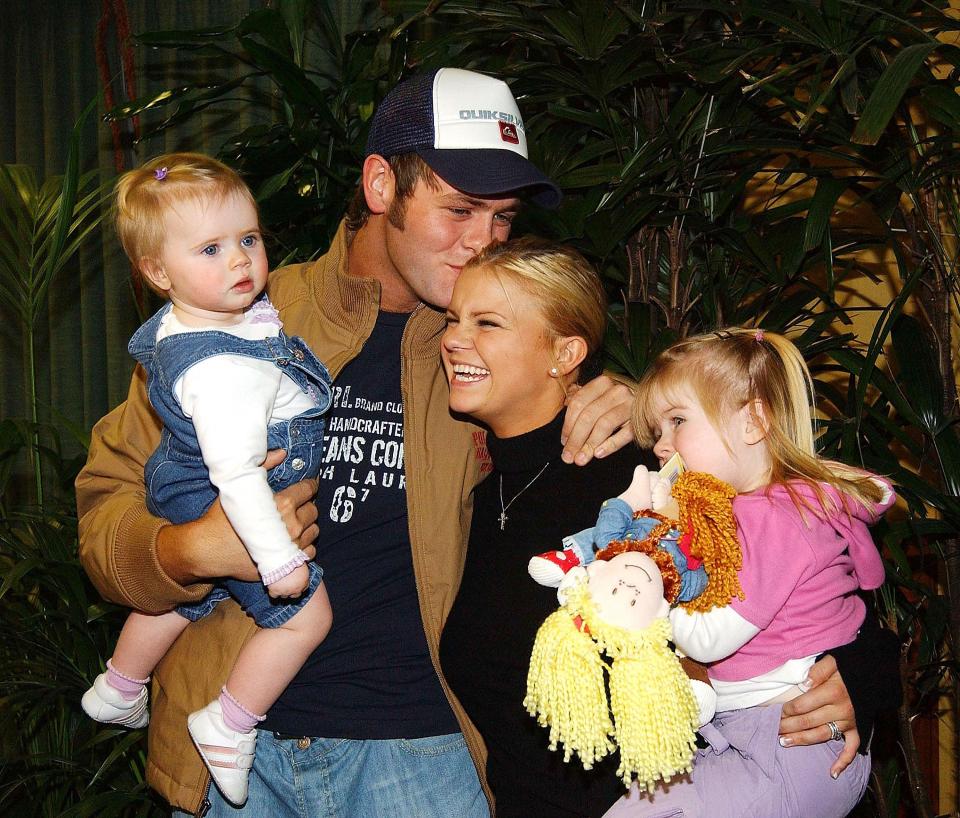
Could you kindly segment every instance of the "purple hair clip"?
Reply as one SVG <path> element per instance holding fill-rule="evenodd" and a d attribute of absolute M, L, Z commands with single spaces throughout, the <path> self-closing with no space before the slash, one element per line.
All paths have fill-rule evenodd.
<path fill-rule="evenodd" d="M 758 344 L 764 340 L 764 331 L 761 329 L 757 329 L 754 335 L 755 340 Z"/>
<path fill-rule="evenodd" d="M 168 171 L 168 167 L 160 167 L 162 168 L 157 168 L 154 172 L 155 179 L 159 181 L 163 180 L 166 178 Z"/>

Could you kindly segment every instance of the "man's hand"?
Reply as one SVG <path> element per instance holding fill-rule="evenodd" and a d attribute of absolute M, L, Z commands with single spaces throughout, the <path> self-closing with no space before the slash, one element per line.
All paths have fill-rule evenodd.
<path fill-rule="evenodd" d="M 567 410 L 560 440 L 564 447 L 562 458 L 564 462 L 585 465 L 594 457 L 601 458 L 618 450 L 633 440 L 633 431 L 630 423 L 633 395 L 631 389 L 605 375 L 601 375 L 573 392 L 567 401 Z"/>
<path fill-rule="evenodd" d="M 259 577 L 256 567 L 225 515 L 218 498 L 203 516 L 194 521 L 177 525 L 164 526 L 158 533 L 156 546 L 157 556 L 160 566 L 173 581 L 186 585 L 226 576 L 248 581 L 258 581 Z M 316 523 L 318 514 L 314 500 L 318 487 L 318 480 L 312 479 L 298 482 L 275 495 L 276 504 L 292 540 L 312 559 L 316 554 L 312 544 L 320 531 Z M 263 465 L 267 470 L 283 461 L 286 453 L 282 450 L 275 450 L 268 453 Z"/>
<path fill-rule="evenodd" d="M 780 744 L 785 747 L 812 745 L 822 743 L 832 738 L 828 723 L 833 721 L 844 734 L 844 748 L 831 768 L 830 773 L 835 779 L 853 761 L 860 744 L 859 734 L 856 728 L 854 709 L 842 679 L 837 671 L 835 659 L 828 655 L 812 666 L 808 674 L 811 686 L 807 692 L 783 705 L 780 727 Z"/>

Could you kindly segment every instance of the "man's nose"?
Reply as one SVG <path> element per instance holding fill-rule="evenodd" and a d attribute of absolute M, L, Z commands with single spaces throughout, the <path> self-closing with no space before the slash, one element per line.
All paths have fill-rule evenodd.
<path fill-rule="evenodd" d="M 493 214 L 480 213 L 474 215 L 467 224 L 462 239 L 462 244 L 476 254 L 482 250 L 493 241 L 494 236 L 493 227 Z"/>

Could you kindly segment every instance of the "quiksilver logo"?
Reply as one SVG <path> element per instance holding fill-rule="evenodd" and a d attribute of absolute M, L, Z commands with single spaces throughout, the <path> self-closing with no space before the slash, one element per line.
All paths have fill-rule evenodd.
<path fill-rule="evenodd" d="M 512 114 L 500 111 L 483 109 L 461 109 L 458 117 L 462 120 L 496 120 L 509 123 L 514 125 L 522 131 L 524 127 L 521 118 Z"/>
<path fill-rule="evenodd" d="M 498 121 L 501 139 L 505 142 L 512 144 L 519 144 L 519 140 L 517 128 L 514 124 L 503 121 Z"/>

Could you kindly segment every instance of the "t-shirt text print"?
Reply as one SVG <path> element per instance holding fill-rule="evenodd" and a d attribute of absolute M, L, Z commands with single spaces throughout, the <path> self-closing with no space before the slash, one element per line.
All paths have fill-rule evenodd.
<path fill-rule="evenodd" d="M 356 394 L 354 384 L 343 387 L 334 386 L 332 415 L 327 425 L 326 446 L 320 479 L 332 486 L 328 516 L 334 523 L 348 523 L 376 489 L 404 490 L 405 486 L 403 467 L 403 406 L 399 400 L 378 400 Z"/>
<path fill-rule="evenodd" d="M 422 625 L 408 533 L 404 462 L 400 348 L 408 315 L 381 312 L 359 355 L 336 376 L 326 430 L 325 449 L 317 497 L 319 531 L 316 561 L 324 570 L 324 582 L 334 614 L 332 630 L 272 710 L 264 726 L 281 732 L 360 739 L 394 739 L 402 737 L 444 735 L 459 730 L 432 665 Z"/>

